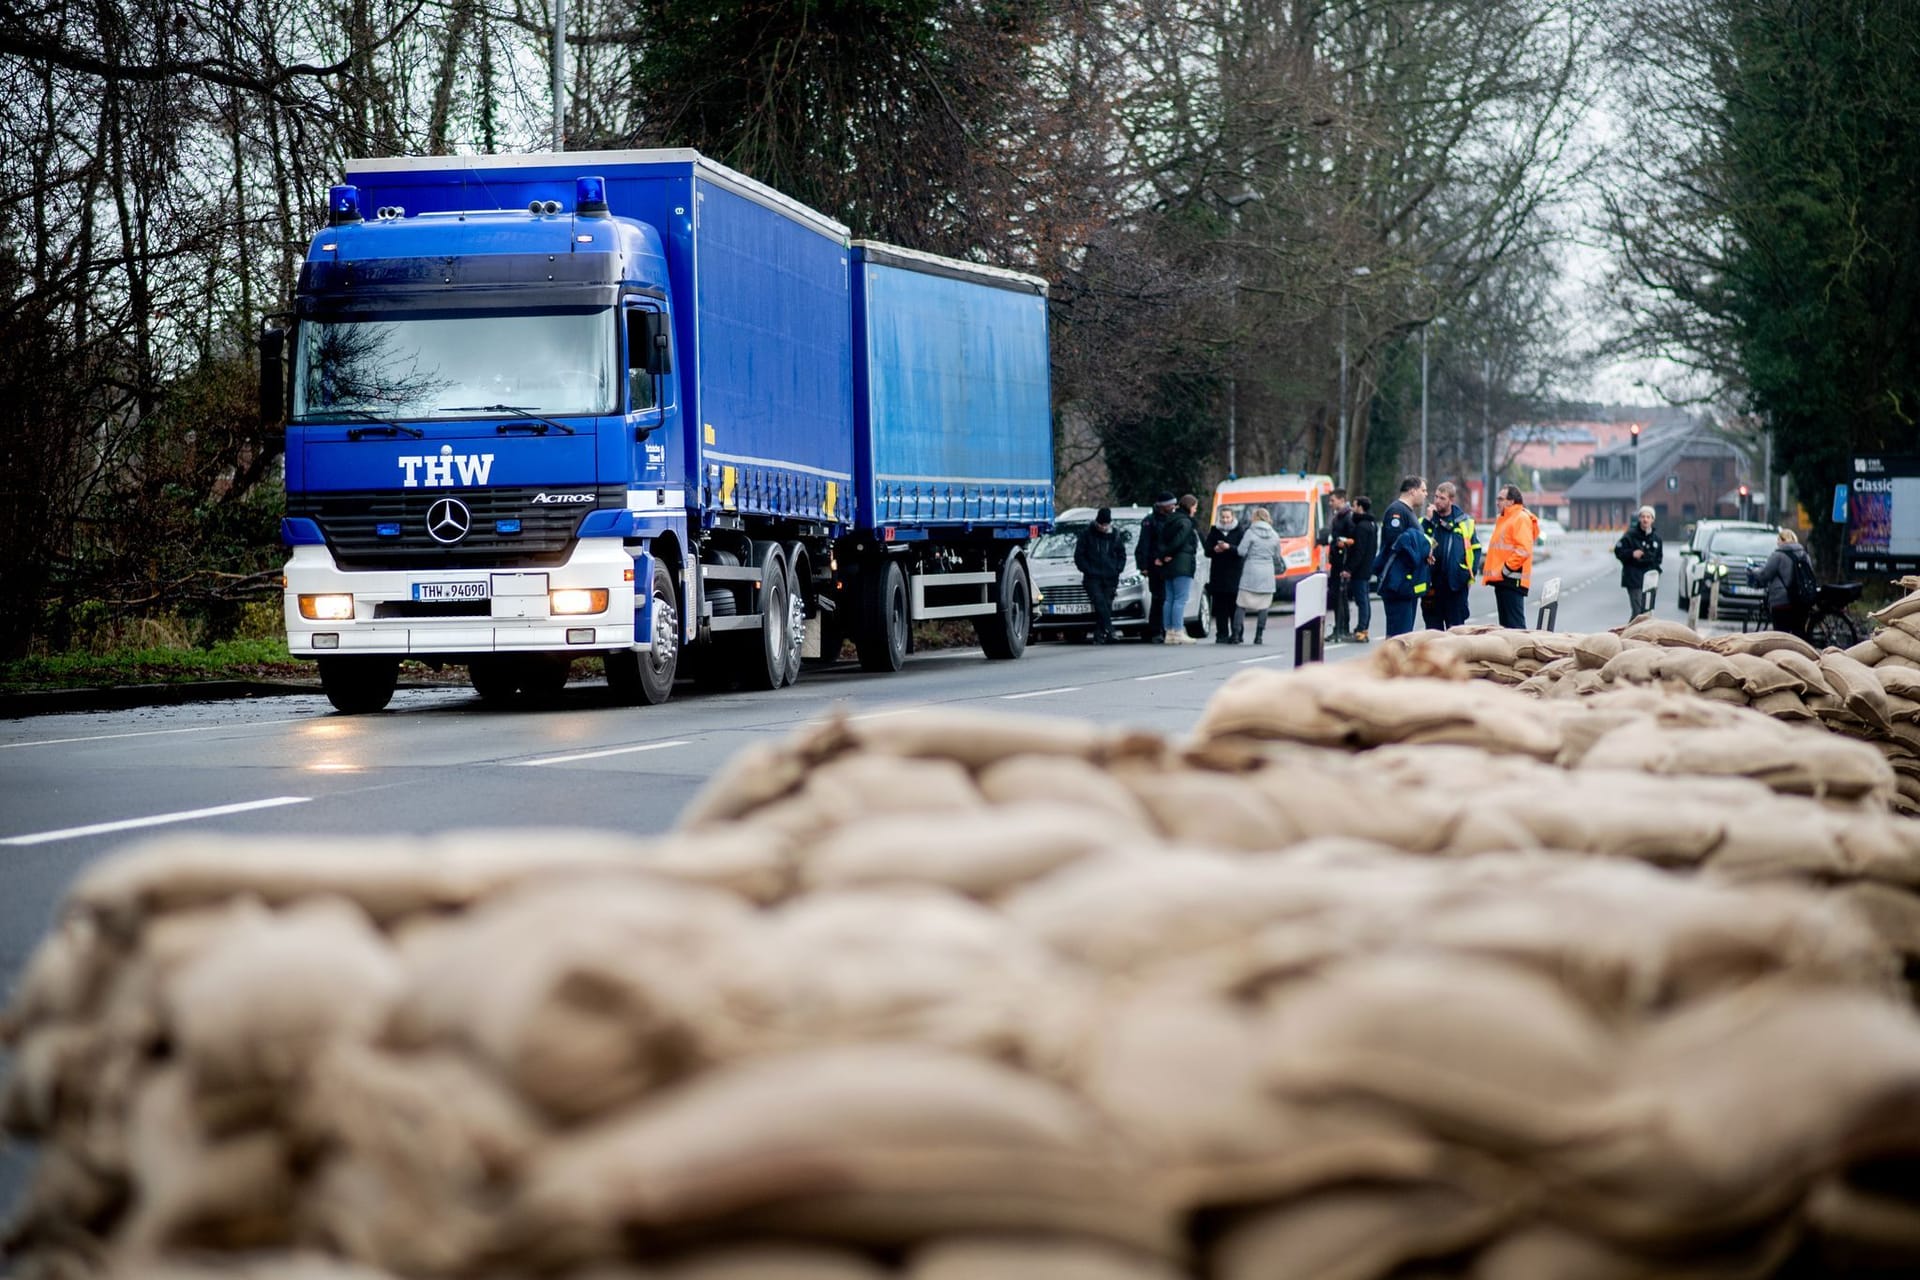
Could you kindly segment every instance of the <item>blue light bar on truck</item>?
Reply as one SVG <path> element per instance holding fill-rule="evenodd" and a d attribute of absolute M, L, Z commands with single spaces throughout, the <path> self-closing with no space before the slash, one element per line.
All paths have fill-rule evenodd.
<path fill-rule="evenodd" d="M 604 178 L 599 176 L 581 176 L 576 179 L 576 213 L 583 216 L 604 215 L 610 212 L 606 196 L 606 183 Z"/>
<path fill-rule="evenodd" d="M 329 226 L 362 221 L 359 205 L 359 190 L 357 186 L 348 184 L 330 186 L 328 201 L 329 214 Z"/>

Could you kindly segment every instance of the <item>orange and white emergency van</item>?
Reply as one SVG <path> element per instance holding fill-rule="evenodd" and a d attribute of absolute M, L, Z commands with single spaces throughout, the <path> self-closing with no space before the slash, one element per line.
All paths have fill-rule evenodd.
<path fill-rule="evenodd" d="M 1216 523 L 1222 510 L 1232 509 L 1241 525 L 1249 523 L 1253 509 L 1266 507 L 1275 532 L 1279 535 L 1283 562 L 1276 576 L 1276 594 L 1291 600 L 1296 584 L 1311 573 L 1326 571 L 1328 550 L 1319 539 L 1331 520 L 1330 495 L 1335 484 L 1328 475 L 1297 472 L 1243 477 L 1224 481 L 1215 489 L 1213 510 Z"/>

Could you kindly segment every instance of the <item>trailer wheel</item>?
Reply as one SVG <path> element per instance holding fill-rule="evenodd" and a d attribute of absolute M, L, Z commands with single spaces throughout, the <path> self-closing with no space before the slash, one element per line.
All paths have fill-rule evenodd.
<path fill-rule="evenodd" d="M 761 583 L 756 604 L 761 621 L 757 633 L 745 641 L 739 655 L 743 681 L 748 688 L 759 690 L 777 689 L 785 682 L 791 643 L 790 602 L 791 594 L 784 557 L 778 544 L 756 544 Z"/>
<path fill-rule="evenodd" d="M 470 683 L 478 696 L 485 702 L 498 704 L 510 701 L 519 690 L 519 676 L 510 659 L 499 655 L 475 656 L 467 665 Z"/>
<path fill-rule="evenodd" d="M 855 641 L 861 668 L 871 672 L 899 671 L 908 650 L 909 626 L 906 577 L 898 563 L 889 561 L 862 574 L 862 607 Z"/>
<path fill-rule="evenodd" d="M 398 658 L 354 655 L 319 658 L 318 663 L 323 691 L 336 710 L 343 714 L 365 714 L 382 710 L 389 704 L 397 683 Z"/>
<path fill-rule="evenodd" d="M 652 642 L 648 648 L 622 650 L 604 655 L 604 666 L 609 687 L 618 701 L 626 705 L 656 705 L 666 702 L 671 695 L 679 658 L 679 624 L 674 583 L 665 565 L 656 559 L 653 564 L 649 606 L 652 610 L 651 628 Z"/>
<path fill-rule="evenodd" d="M 1021 556 L 1009 555 L 1000 568 L 996 589 L 997 608 L 995 614 L 974 618 L 974 629 L 984 652 L 989 659 L 1007 660 L 1020 658 L 1026 649 L 1033 619 L 1031 586 Z"/>
<path fill-rule="evenodd" d="M 811 573 L 809 557 L 804 546 L 794 542 L 786 547 L 787 580 L 789 591 L 787 610 L 788 638 L 787 661 L 782 683 L 788 686 L 796 684 L 803 670 Z"/>

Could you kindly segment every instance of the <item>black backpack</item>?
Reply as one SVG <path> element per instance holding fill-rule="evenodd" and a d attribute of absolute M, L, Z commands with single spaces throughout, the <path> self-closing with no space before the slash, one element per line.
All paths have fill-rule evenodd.
<path fill-rule="evenodd" d="M 1804 552 L 1800 554 L 1789 553 L 1790 569 L 1787 594 L 1790 604 L 1797 606 L 1806 606 L 1814 603 L 1818 595 L 1818 584 L 1809 558 Z"/>

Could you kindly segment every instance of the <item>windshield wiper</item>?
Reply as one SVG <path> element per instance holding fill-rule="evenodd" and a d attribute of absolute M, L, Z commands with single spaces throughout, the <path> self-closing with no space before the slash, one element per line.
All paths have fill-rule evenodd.
<path fill-rule="evenodd" d="M 526 407 L 504 404 L 490 404 L 470 406 L 443 406 L 436 412 L 503 412 L 519 414 L 534 419 L 542 426 L 538 434 L 545 434 L 546 428 L 556 429 L 568 435 L 577 434 L 574 429 L 551 418 L 546 417 Z M 498 426 L 496 431 L 503 434 L 516 429 L 529 427 L 533 424 L 521 424 L 505 423 Z"/>
<path fill-rule="evenodd" d="M 312 424 L 315 420 L 337 415 L 348 415 L 375 425 L 348 429 L 347 436 L 351 442 L 372 436 L 390 437 L 405 435 L 415 438 L 423 438 L 424 432 L 418 429 L 398 424 L 364 410 L 337 406 L 328 408 L 318 413 L 302 414 L 299 420 L 302 424 Z"/>

